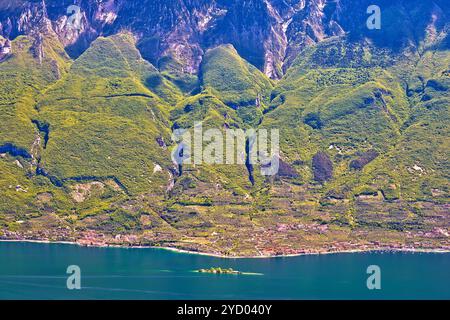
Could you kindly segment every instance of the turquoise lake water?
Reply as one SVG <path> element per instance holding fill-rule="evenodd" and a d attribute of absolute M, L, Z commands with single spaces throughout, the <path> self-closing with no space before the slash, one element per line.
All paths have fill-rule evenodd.
<path fill-rule="evenodd" d="M 450 299 L 450 253 L 355 253 L 260 259 L 225 259 L 191 254 L 177 253 L 161 249 L 91 248 L 60 244 L 0 242 L 0 299 Z M 66 270 L 69 265 L 78 265 L 81 270 L 81 290 L 68 290 L 66 286 L 67 277 Z M 366 281 L 369 276 L 366 272 L 368 265 L 378 265 L 381 270 L 381 290 L 367 290 Z M 243 272 L 258 273 L 263 275 L 226 275 L 200 274 L 192 271 L 210 267 L 232 268 Z"/>

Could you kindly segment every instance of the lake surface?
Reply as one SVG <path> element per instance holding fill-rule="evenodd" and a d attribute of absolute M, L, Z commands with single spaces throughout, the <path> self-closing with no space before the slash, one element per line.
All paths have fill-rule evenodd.
<path fill-rule="evenodd" d="M 178 253 L 161 249 L 91 248 L 72 245 L 10 242 L 0 242 L 0 299 L 450 299 L 450 253 L 357 253 L 258 259 L 227 259 L 191 254 Z M 78 265 L 81 270 L 81 290 L 68 290 L 66 286 L 67 277 L 66 270 L 69 265 Z M 369 276 L 366 272 L 368 265 L 378 265 L 381 269 L 381 290 L 368 290 L 366 283 Z M 243 272 L 258 273 L 263 275 L 227 275 L 201 274 L 192 271 L 210 267 L 232 268 Z"/>

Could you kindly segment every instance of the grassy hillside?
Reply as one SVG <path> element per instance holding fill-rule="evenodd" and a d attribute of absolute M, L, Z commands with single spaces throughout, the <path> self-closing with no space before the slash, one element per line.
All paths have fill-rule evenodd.
<path fill-rule="evenodd" d="M 282 148 L 284 155 L 304 177 L 304 181 L 312 181 L 312 156 L 320 151 L 328 153 L 333 165 L 333 179 L 324 187 L 324 193 L 342 194 L 347 198 L 369 190 L 381 190 L 386 198 L 423 199 L 433 199 L 431 189 L 442 190 L 448 173 L 444 155 L 449 145 L 439 138 L 446 136 L 449 125 L 448 120 L 448 51 L 431 49 L 422 55 L 404 56 L 378 49 L 369 45 L 348 43 L 345 39 L 331 39 L 306 50 L 277 85 L 272 95 L 271 111 L 266 114 L 262 126 L 282 128 Z M 363 161 L 366 166 L 362 171 L 352 169 L 351 161 Z M 365 162 L 364 157 L 371 153 L 378 155 Z M 440 198 L 448 197 L 448 193 L 442 192 Z M 429 168 L 424 173 L 418 167 Z"/>
<path fill-rule="evenodd" d="M 393 52 L 375 46 L 367 41 L 353 42 L 345 37 L 329 39 L 304 50 L 280 81 L 274 82 L 239 56 L 231 45 L 212 48 L 205 53 L 199 75 L 184 73 L 179 63 L 171 58 L 161 59 L 157 68 L 142 58 L 131 33 L 120 33 L 109 37 L 99 37 L 78 59 L 70 60 L 55 37 L 49 36 L 41 43 L 32 37 L 19 37 L 13 41 L 13 54 L 0 63 L 1 150 L 0 155 L 0 234 L 20 238 L 83 241 L 94 243 L 166 245 L 225 254 L 296 253 L 311 249 L 353 249 L 354 243 L 400 245 L 424 240 L 428 247 L 438 247 L 447 241 L 437 230 L 450 228 L 446 207 L 449 199 L 449 120 L 450 52 L 437 42 L 406 52 Z M 173 130 L 183 128 L 192 131 L 195 123 L 201 123 L 204 131 L 217 128 L 224 136 L 227 129 L 274 128 L 280 130 L 280 170 L 276 176 L 262 177 L 259 164 L 174 164 L 171 159 Z M 234 153 L 234 157 L 247 158 L 246 150 Z M 204 150 L 211 146 L 212 140 L 201 142 Z M 414 233 L 409 239 L 404 229 Z"/>
<path fill-rule="evenodd" d="M 159 76 L 157 70 L 142 59 L 135 47 L 133 38 L 126 33 L 108 38 L 100 38 L 81 56 L 72 65 L 68 75 L 46 90 L 38 104 L 40 122 L 48 124 L 50 129 L 49 140 L 42 154 L 41 166 L 50 174 L 62 180 L 66 179 L 103 178 L 113 176 L 118 179 L 125 189 L 133 193 L 151 190 L 160 193 L 164 191 L 169 179 L 168 170 L 171 166 L 169 153 L 158 144 L 158 137 L 168 142 L 170 136 L 168 115 L 171 107 L 169 102 L 175 102 L 181 93 L 171 84 L 162 78 L 160 82 L 147 87 L 146 79 Z M 166 170 L 153 174 L 155 165 L 162 166 Z"/>
<path fill-rule="evenodd" d="M 220 99 L 227 105 L 237 110 L 239 116 L 247 123 L 257 125 L 263 111 L 273 85 L 271 80 L 266 77 L 263 73 L 240 57 L 232 45 L 224 45 L 209 50 L 206 52 L 203 63 L 201 67 L 201 77 L 204 88 L 211 89 L 212 93 Z"/>
<path fill-rule="evenodd" d="M 12 41 L 12 53 L 8 56 L 0 64 L 0 104 L 2 111 L 0 114 L 0 120 L 2 127 L 0 138 L 0 146 L 6 143 L 11 143 L 28 151 L 31 147 L 35 138 L 35 128 L 31 120 L 36 113 L 35 106 L 40 91 L 60 78 L 64 76 L 67 71 L 70 61 L 63 48 L 55 36 L 50 36 L 41 40 L 31 37 L 21 36 Z M 42 52 L 43 58 L 39 59 L 38 52 Z"/>

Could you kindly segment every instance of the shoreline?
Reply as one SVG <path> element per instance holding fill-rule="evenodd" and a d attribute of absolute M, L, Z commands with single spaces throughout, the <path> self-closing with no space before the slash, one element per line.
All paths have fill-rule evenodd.
<path fill-rule="evenodd" d="M 386 253 L 435 253 L 437 254 L 450 253 L 450 250 L 446 249 L 431 249 L 409 248 L 398 249 L 396 248 L 387 248 L 383 247 L 371 249 L 357 249 L 336 251 L 324 252 L 315 252 L 294 254 L 258 256 L 228 256 L 212 253 L 193 251 L 170 247 L 148 246 L 136 246 L 114 245 L 86 245 L 75 242 L 65 241 L 34 240 L 0 239 L 0 242 L 36 243 L 47 244 L 56 244 L 75 245 L 80 247 L 93 248 L 110 248 L 133 249 L 159 249 L 184 254 L 191 254 L 226 259 L 264 259 L 283 258 L 318 255 L 340 254 L 363 253 L 385 252 Z"/>

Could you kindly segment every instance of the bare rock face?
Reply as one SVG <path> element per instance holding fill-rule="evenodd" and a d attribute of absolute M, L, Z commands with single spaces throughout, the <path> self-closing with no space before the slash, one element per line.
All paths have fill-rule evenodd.
<path fill-rule="evenodd" d="M 115 2 L 112 0 L 100 2 L 94 0 L 80 1 L 75 1 L 75 4 L 52 0 L 42 0 L 40 1 L 13 1 L 8 5 L 0 5 L 0 35 L 6 38 L 13 39 L 19 35 L 30 35 L 39 43 L 39 35 L 45 37 L 49 35 L 57 35 L 61 43 L 67 48 L 69 53 L 79 54 L 85 50 L 93 40 L 100 35 L 104 25 L 114 22 L 114 8 L 110 5 Z M 39 47 L 35 46 L 35 51 L 39 51 Z M 36 53 L 38 57 L 40 53 Z"/>
<path fill-rule="evenodd" d="M 12 53 L 11 44 L 10 40 L 0 37 L 0 61 L 4 60 L 6 57 Z"/>
<path fill-rule="evenodd" d="M 43 46 L 42 45 L 44 36 L 52 31 L 51 22 L 48 18 L 46 7 L 44 0 L 37 2 L 27 2 L 15 5 L 8 6 L 5 12 L 0 12 L 0 34 L 7 38 L 13 38 L 18 35 L 25 34 L 32 36 L 33 42 L 31 49 L 35 58 L 41 63 L 44 56 Z M 7 55 L 11 53 L 11 43 L 7 39 L 3 46 L 0 45 L 0 60 L 4 59 Z M 8 14 L 6 18 L 3 15 Z"/>
<path fill-rule="evenodd" d="M 289 21 L 286 32 L 289 44 L 284 61 L 285 70 L 289 66 L 300 52 L 307 47 L 323 40 L 331 36 L 339 36 L 344 34 L 345 32 L 336 19 L 340 8 L 340 1 L 314 0 L 316 1 L 304 1 L 301 9 L 296 12 Z"/>
<path fill-rule="evenodd" d="M 228 7 L 226 14 L 217 23 L 217 27 L 210 30 L 206 35 L 205 44 L 210 46 L 222 43 L 231 43 L 243 57 L 262 70 L 271 78 L 275 79 L 280 78 L 301 50 L 308 46 L 320 41 L 327 37 L 345 34 L 337 22 L 325 16 L 324 10 L 328 2 L 332 5 L 333 1 L 321 0 L 292 0 L 288 1 L 278 0 L 241 0 Z"/>
<path fill-rule="evenodd" d="M 213 46 L 229 43 L 233 45 L 243 57 L 266 73 L 270 78 L 280 78 L 286 65 L 292 61 L 301 49 L 328 36 L 344 33 L 336 21 L 330 22 L 330 27 L 323 27 L 325 0 L 147 0 L 141 1 L 109 0 L 100 2 L 95 0 L 81 0 L 73 2 L 76 7 L 72 7 L 72 3 L 65 3 L 55 0 L 37 1 L 21 1 L 17 4 L 0 8 L 0 34 L 9 39 L 21 34 L 54 32 L 71 55 L 76 56 L 83 52 L 95 38 L 101 35 L 108 35 L 124 29 L 132 31 L 138 39 L 138 46 L 143 56 L 157 66 L 161 57 L 170 56 L 182 64 L 182 71 L 194 74 L 198 72 L 205 50 Z M 76 16 L 76 27 L 72 24 Z"/>
<path fill-rule="evenodd" d="M 89 0 L 87 1 L 78 1 L 75 5 L 69 4 L 64 5 L 54 1 L 49 1 L 51 7 L 50 14 L 52 21 L 53 28 L 61 42 L 67 49 L 68 53 L 73 56 L 77 56 L 87 49 L 92 41 L 104 33 L 104 30 L 114 23 L 117 17 L 119 8 L 116 4 L 121 2 L 119 1 L 109 0 L 100 2 Z"/>
<path fill-rule="evenodd" d="M 140 1 L 122 1 L 119 5 L 119 14 L 114 25 L 110 27 L 109 32 L 115 32 L 127 25 L 138 38 L 138 46 L 143 56 L 157 66 L 161 57 L 168 56 L 174 58 L 183 65 L 183 71 L 189 73 L 197 73 L 204 51 L 202 41 L 204 33 L 212 27 L 217 19 L 226 13 L 226 9 L 215 1 L 203 0 L 168 0 L 164 1 L 145 1 L 145 5 Z"/>
<path fill-rule="evenodd" d="M 242 56 L 272 78 L 280 78 L 304 48 L 331 37 L 347 34 L 354 39 L 370 39 L 382 46 L 400 47 L 406 45 L 417 45 L 424 37 L 429 41 L 440 38 L 448 26 L 449 4 L 447 0 L 379 0 L 378 5 L 382 8 L 383 16 L 394 21 L 383 20 L 384 26 L 379 32 L 370 31 L 366 26 L 367 8 L 373 0 L 103 0 L 79 0 L 68 2 L 59 0 L 15 1 L 0 4 L 0 35 L 11 40 L 21 34 L 54 32 L 72 56 L 80 55 L 98 36 L 111 34 L 124 30 L 131 31 L 138 40 L 138 47 L 144 57 L 157 67 L 162 59 L 173 58 L 181 67 L 182 71 L 194 74 L 198 72 L 204 53 L 208 48 L 224 44 L 232 44 Z M 423 14 L 411 15 L 408 6 L 414 6 Z M 77 23 L 73 25 L 74 17 Z"/>

